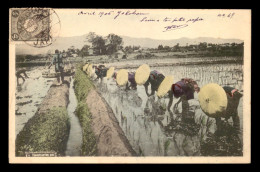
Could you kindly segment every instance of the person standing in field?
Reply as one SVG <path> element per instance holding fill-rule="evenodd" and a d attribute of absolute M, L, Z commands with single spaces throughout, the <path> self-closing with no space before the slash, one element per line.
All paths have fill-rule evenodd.
<path fill-rule="evenodd" d="M 146 93 L 148 97 L 154 95 L 155 93 L 155 91 L 157 91 L 162 81 L 164 80 L 165 76 L 161 73 L 155 70 L 151 71 L 148 79 L 145 83 L 144 85 Z M 148 93 L 148 86 L 151 85 L 151 94 Z"/>
<path fill-rule="evenodd" d="M 52 57 L 52 61 L 48 68 L 51 69 L 49 68 L 53 65 L 55 65 L 55 72 L 58 73 L 58 72 L 60 73 L 57 77 L 57 79 L 60 84 L 60 85 L 64 84 L 64 64 L 62 59 L 62 55 L 63 54 L 59 53 L 59 50 L 55 50 L 55 54 Z M 62 83 L 60 83 L 60 81 L 61 79 Z"/>
<path fill-rule="evenodd" d="M 171 89 L 169 92 L 169 98 L 170 98 L 168 106 L 168 110 L 169 112 L 173 101 L 173 96 L 176 98 L 180 98 L 178 102 L 174 105 L 174 112 L 177 108 L 179 103 L 182 102 L 182 114 L 186 117 L 188 114 L 189 109 L 189 105 L 188 100 L 194 99 L 194 93 L 196 90 L 197 94 L 200 90 L 200 86 L 199 88 L 197 82 L 190 78 L 184 78 L 172 85 Z"/>
<path fill-rule="evenodd" d="M 223 89 L 225 90 L 227 97 L 228 102 L 226 110 L 224 115 L 226 120 L 229 120 L 227 119 L 232 118 L 233 123 L 233 127 L 235 131 L 235 132 L 239 133 L 240 131 L 240 120 L 238 114 L 238 107 L 240 99 L 243 95 L 236 89 L 232 87 L 228 86 L 224 86 Z M 216 124 L 219 129 L 221 126 L 221 117 L 216 117 Z"/>

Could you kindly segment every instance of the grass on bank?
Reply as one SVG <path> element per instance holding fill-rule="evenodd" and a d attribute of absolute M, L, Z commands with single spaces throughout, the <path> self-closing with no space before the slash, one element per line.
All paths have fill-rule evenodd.
<path fill-rule="evenodd" d="M 70 128 L 70 123 L 66 107 L 55 107 L 45 113 L 39 114 L 34 115 L 25 125 L 21 132 L 17 135 L 16 142 L 16 156 L 25 156 L 25 152 L 56 152 L 58 156 L 62 156 L 65 154 L 66 146 L 69 134 Z"/>
<path fill-rule="evenodd" d="M 75 94 L 77 98 L 78 104 L 76 110 L 76 115 L 78 116 L 82 130 L 82 135 L 83 141 L 81 151 L 81 155 L 84 156 L 93 156 L 97 154 L 96 140 L 93 132 L 91 126 L 92 117 L 90 112 L 86 103 L 86 98 L 89 92 L 94 86 L 87 76 L 82 70 L 83 65 L 79 65 L 77 68 L 75 75 L 74 84 Z"/>

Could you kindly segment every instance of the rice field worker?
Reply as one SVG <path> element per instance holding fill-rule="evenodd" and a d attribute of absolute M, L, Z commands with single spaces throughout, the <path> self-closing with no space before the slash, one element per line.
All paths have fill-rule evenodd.
<path fill-rule="evenodd" d="M 126 90 L 131 90 L 129 89 L 136 90 L 137 88 L 137 84 L 135 80 L 135 72 L 128 72 L 128 81 L 126 85 Z"/>
<path fill-rule="evenodd" d="M 95 73 L 97 76 L 96 80 L 97 79 L 99 79 L 100 77 L 101 81 L 102 81 L 104 77 L 106 77 L 108 69 L 108 67 L 107 69 L 104 65 L 101 65 L 97 66 L 93 66 L 94 70 L 95 68 Z"/>
<path fill-rule="evenodd" d="M 239 92 L 239 90 L 229 86 L 226 86 L 222 87 L 217 84 L 212 83 L 206 85 L 202 87 L 201 91 L 199 94 L 199 99 L 201 107 L 205 114 L 216 119 L 216 124 L 218 129 L 222 128 L 221 127 L 221 118 L 225 118 L 226 122 L 229 118 L 232 118 L 234 131 L 238 134 L 240 131 L 240 120 L 238 114 L 238 107 L 240 99 L 243 95 Z"/>
<path fill-rule="evenodd" d="M 127 70 L 127 75 L 125 71 L 126 70 L 121 70 L 117 72 L 114 72 L 112 76 L 113 80 L 117 80 L 116 81 L 117 86 L 121 86 L 126 85 L 125 90 L 131 90 L 129 89 L 136 90 L 137 90 L 137 84 L 135 80 L 135 72 L 128 72 Z M 117 77 L 119 73 L 119 78 L 117 78 Z"/>
<path fill-rule="evenodd" d="M 154 95 L 155 93 L 155 91 L 157 91 L 162 81 L 164 80 L 165 76 L 163 74 L 156 70 L 150 71 L 150 67 L 146 64 L 144 64 L 140 66 L 136 71 L 135 79 L 138 85 L 144 85 L 146 94 L 148 97 Z M 149 95 L 148 90 L 148 86 L 151 85 L 151 92 Z"/>
<path fill-rule="evenodd" d="M 25 78 L 29 78 L 26 73 L 27 70 L 25 69 L 20 69 L 22 70 L 18 70 L 16 73 L 17 83 L 17 85 L 21 85 L 19 83 L 19 78 L 22 78 L 23 82 L 25 82 Z M 24 77 L 22 75 L 23 73 Z"/>
<path fill-rule="evenodd" d="M 174 105 L 174 110 L 175 112 L 177 108 L 179 103 L 182 102 L 182 113 L 184 116 L 188 114 L 189 109 L 189 105 L 188 100 L 194 99 L 194 93 L 195 91 L 198 92 L 200 91 L 200 86 L 199 88 L 197 82 L 190 78 L 184 78 L 174 84 L 172 84 L 171 89 L 168 93 L 169 93 L 169 98 L 170 98 L 168 106 L 168 110 L 169 112 L 173 101 L 173 97 L 178 98 L 180 98 L 178 102 Z"/>
<path fill-rule="evenodd" d="M 60 85 L 64 84 L 64 65 L 62 57 L 62 54 L 58 52 L 60 51 L 56 49 L 55 52 L 54 56 L 53 54 L 52 62 L 49 66 L 49 68 L 48 66 L 49 70 L 52 65 L 55 65 L 55 72 L 60 74 L 57 75 L 57 79 L 60 84 Z M 62 82 L 61 84 L 60 82 L 60 77 Z"/>
<path fill-rule="evenodd" d="M 239 90 L 229 86 L 224 86 L 223 89 L 225 90 L 227 97 L 227 108 L 224 115 L 226 120 L 227 120 L 231 117 L 233 122 L 233 126 L 236 132 L 240 133 L 240 120 L 238 114 L 238 108 L 240 99 L 243 95 L 239 92 Z M 219 126 L 221 121 L 221 117 L 216 117 L 216 122 L 217 126 Z"/>

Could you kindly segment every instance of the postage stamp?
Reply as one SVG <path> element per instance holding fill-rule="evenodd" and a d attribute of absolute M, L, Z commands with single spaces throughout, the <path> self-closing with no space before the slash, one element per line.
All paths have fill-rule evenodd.
<path fill-rule="evenodd" d="M 251 11 L 236 9 L 202 9 L 90 9 L 12 8 L 9 11 L 9 147 L 9 163 L 16 163 L 251 163 L 251 20 Z"/>
<path fill-rule="evenodd" d="M 50 9 L 34 8 L 26 8 L 24 9 L 12 9 L 11 12 L 11 37 L 12 41 L 22 41 L 31 46 L 39 48 L 44 47 L 51 45 L 53 41 L 53 37 L 57 37 L 57 34 L 53 34 L 54 27 L 56 30 L 58 25 L 58 28 L 60 23 L 58 17 L 54 11 Z M 57 23 L 53 23 L 56 22 L 57 20 Z"/>

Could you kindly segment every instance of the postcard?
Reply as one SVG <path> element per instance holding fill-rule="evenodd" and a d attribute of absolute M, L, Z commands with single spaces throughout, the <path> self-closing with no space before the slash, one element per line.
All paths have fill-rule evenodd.
<path fill-rule="evenodd" d="M 80 9 L 36 8 L 9 8 L 9 163 L 80 163 L 84 164 L 121 163 L 127 164 L 140 163 L 187 163 L 191 164 L 198 163 L 251 163 L 251 10 L 239 9 L 102 9 L 86 8 Z"/>

